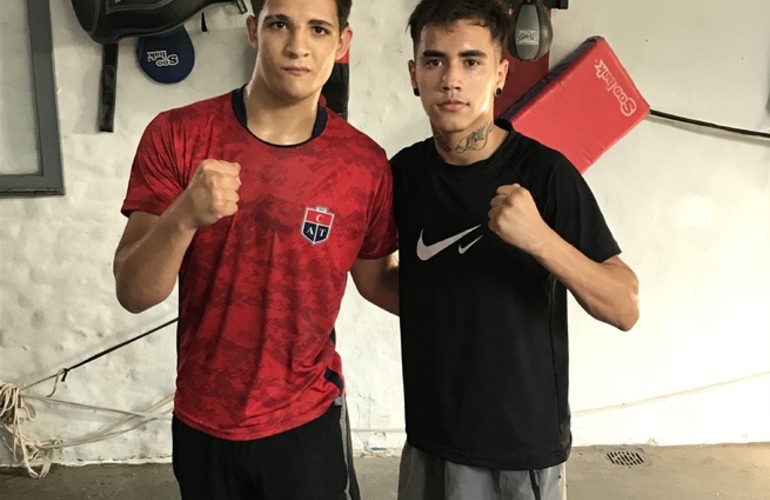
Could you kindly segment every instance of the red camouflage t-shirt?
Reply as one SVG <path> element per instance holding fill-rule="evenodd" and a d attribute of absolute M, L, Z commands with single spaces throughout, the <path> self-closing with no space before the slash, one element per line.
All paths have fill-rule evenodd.
<path fill-rule="evenodd" d="M 221 439 L 248 440 L 274 435 L 301 425 L 322 415 L 343 390 L 341 361 L 331 336 L 346 284 L 347 273 L 356 259 L 376 259 L 391 254 L 397 247 L 392 205 L 392 180 L 386 154 L 376 143 L 331 111 L 321 133 L 304 144 L 288 147 L 273 146 L 258 139 L 247 130 L 239 91 L 159 114 L 146 128 L 134 160 L 127 195 L 121 211 L 127 215 L 136 210 L 161 215 L 183 191 L 202 159 L 216 159 L 241 163 L 240 207 L 236 214 L 197 231 L 180 269 L 177 383 L 174 414 L 189 426 Z"/>

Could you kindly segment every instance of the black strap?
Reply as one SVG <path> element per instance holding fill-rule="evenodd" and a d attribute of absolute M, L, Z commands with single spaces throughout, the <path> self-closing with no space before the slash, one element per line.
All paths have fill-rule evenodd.
<path fill-rule="evenodd" d="M 541 500 L 541 496 L 540 485 L 539 485 L 536 471 L 530 469 L 529 473 L 532 490 L 534 494 L 536 500 Z"/>
<path fill-rule="evenodd" d="M 246 14 L 248 11 L 247 6 L 246 8 L 245 0 L 233 0 L 236 5 L 238 9 L 240 14 Z M 254 14 L 258 16 L 258 13 Z"/>
<path fill-rule="evenodd" d="M 178 321 L 180 318 L 176 318 L 167 322 L 133 338 L 105 350 L 91 357 L 68 368 L 64 369 L 61 381 L 64 383 L 69 372 L 75 369 L 87 364 L 108 354 L 127 345 L 137 341 L 162 329 Z"/>
<path fill-rule="evenodd" d="M 112 43 L 103 45 L 102 73 L 101 78 L 99 118 L 99 131 L 106 132 L 113 132 L 116 96 L 116 86 L 118 59 L 118 43 Z"/>

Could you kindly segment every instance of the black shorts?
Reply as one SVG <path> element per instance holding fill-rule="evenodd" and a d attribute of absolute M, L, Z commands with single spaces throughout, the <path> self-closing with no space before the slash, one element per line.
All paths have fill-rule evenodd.
<path fill-rule="evenodd" d="M 183 500 L 361 500 L 352 463 L 349 428 L 346 409 L 340 400 L 319 418 L 295 429 L 267 438 L 241 442 L 219 439 L 191 428 L 176 418 L 172 422 L 173 446 L 173 470 L 180 487 Z"/>

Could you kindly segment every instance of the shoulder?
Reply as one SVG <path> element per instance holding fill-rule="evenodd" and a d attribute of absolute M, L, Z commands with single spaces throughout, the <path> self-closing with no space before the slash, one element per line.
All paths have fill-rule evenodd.
<path fill-rule="evenodd" d="M 233 115 L 230 93 L 195 102 L 184 106 L 162 111 L 153 117 L 146 127 L 143 135 L 147 141 L 151 141 L 156 144 L 183 143 L 191 136 L 226 129 L 220 125 Z"/>
<path fill-rule="evenodd" d="M 517 135 L 513 139 L 509 148 L 505 153 L 506 160 L 511 164 L 516 165 L 524 179 L 533 180 L 543 180 L 550 183 L 556 178 L 581 179 L 581 174 L 569 159 L 560 152 L 541 143 L 536 140 L 516 132 L 511 132 Z"/>
<path fill-rule="evenodd" d="M 191 121 L 204 120 L 209 120 L 221 116 L 223 112 L 232 113 L 232 92 L 227 93 L 191 103 L 180 107 L 174 108 L 161 112 L 158 116 L 172 123 L 186 123 Z"/>
<path fill-rule="evenodd" d="M 329 110 L 326 129 L 321 136 L 322 140 L 318 142 L 319 147 L 330 147 L 341 155 L 341 159 L 359 162 L 363 160 L 367 163 L 373 162 L 380 167 L 387 166 L 387 156 L 385 151 L 376 141 L 335 113 Z"/>
<path fill-rule="evenodd" d="M 380 153 L 384 153 L 383 148 L 373 139 L 368 135 L 332 111 L 327 109 L 328 117 L 327 126 L 327 130 L 329 137 L 339 140 L 355 141 L 356 145 L 362 148 Z"/>
<path fill-rule="evenodd" d="M 391 168 L 393 169 L 394 173 L 416 162 L 421 164 L 425 163 L 425 156 L 433 145 L 433 138 L 427 138 L 402 149 L 390 159 Z"/>
<path fill-rule="evenodd" d="M 560 169 L 568 166 L 574 168 L 570 161 L 560 152 L 545 145 L 534 139 L 514 131 L 510 133 L 515 134 L 512 144 L 507 153 L 509 157 L 514 157 L 521 160 L 525 163 L 541 169 Z"/>

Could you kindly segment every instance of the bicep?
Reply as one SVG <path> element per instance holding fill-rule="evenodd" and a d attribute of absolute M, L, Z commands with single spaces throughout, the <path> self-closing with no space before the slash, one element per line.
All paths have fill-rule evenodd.
<path fill-rule="evenodd" d="M 395 315 L 399 315 L 399 296 L 398 263 L 395 252 L 390 255 L 377 259 L 360 259 L 356 260 L 350 271 L 357 289 L 362 297 L 381 308 Z"/>
<path fill-rule="evenodd" d="M 546 215 L 545 220 L 561 237 L 589 258 L 598 262 L 603 262 L 620 253 L 620 249 L 608 225 L 595 196 L 584 178 L 568 160 L 559 155 L 549 178 Z"/>
<path fill-rule="evenodd" d="M 356 286 L 361 294 L 365 290 L 369 290 L 375 287 L 380 280 L 385 279 L 388 274 L 394 271 L 397 267 L 396 252 L 380 259 L 356 259 L 350 271 L 351 275 Z"/>

